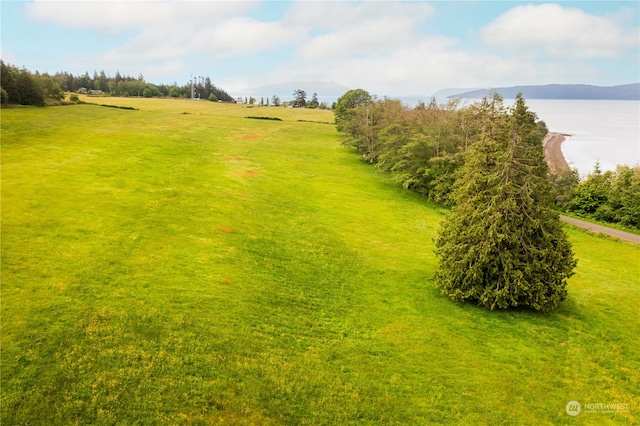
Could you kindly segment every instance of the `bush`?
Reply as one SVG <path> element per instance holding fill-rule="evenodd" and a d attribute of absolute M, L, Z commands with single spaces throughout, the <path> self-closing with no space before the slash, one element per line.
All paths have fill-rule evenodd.
<path fill-rule="evenodd" d="M 5 105 L 9 103 L 8 94 L 4 88 L 0 89 L 0 104 Z"/>
<path fill-rule="evenodd" d="M 80 100 L 77 94 L 76 95 L 75 93 L 70 95 L 70 99 L 69 100 L 74 103 L 79 103 L 80 101 Z"/>
<path fill-rule="evenodd" d="M 208 100 L 214 102 L 218 102 L 218 99 L 214 93 L 211 93 L 208 98 Z"/>

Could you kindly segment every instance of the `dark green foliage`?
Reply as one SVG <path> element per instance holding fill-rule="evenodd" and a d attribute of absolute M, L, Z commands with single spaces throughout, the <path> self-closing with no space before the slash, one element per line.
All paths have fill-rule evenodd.
<path fill-rule="evenodd" d="M 46 98 L 56 101 L 62 101 L 65 96 L 59 84 L 55 81 L 48 75 L 43 75 L 41 78 L 41 83 L 44 90 Z"/>
<path fill-rule="evenodd" d="M 26 105 L 45 106 L 46 93 L 42 83 L 42 79 L 40 75 L 34 75 L 25 69 L 18 69 L 10 65 L 6 65 L 3 61 L 0 61 L 0 73 L 1 75 L 0 86 L 6 93 L 6 103 Z"/>
<path fill-rule="evenodd" d="M 602 173 L 598 163 L 597 163 L 592 174 L 583 182 L 575 188 L 572 201 L 570 204 L 570 210 L 576 212 L 586 214 L 594 214 L 598 208 L 607 201 L 607 197 L 611 184 L 611 172 Z"/>
<path fill-rule="evenodd" d="M 4 63 L 4 61 L 0 60 L 0 87 L 7 93 L 6 100 L 3 96 L 3 104 L 8 103 L 18 103 L 17 101 L 18 97 L 17 92 L 17 81 L 16 79 L 18 72 L 17 68 L 11 66 Z"/>
<path fill-rule="evenodd" d="M 640 166 L 631 167 L 624 165 L 618 166 L 612 177 L 611 189 L 608 195 L 608 204 L 612 211 L 612 221 L 640 229 Z"/>
<path fill-rule="evenodd" d="M 296 121 L 300 122 L 311 123 L 323 124 L 327 124 L 331 125 L 334 124 L 326 121 L 310 120 L 299 119 Z"/>
<path fill-rule="evenodd" d="M 293 92 L 294 100 L 292 100 L 289 104 L 295 108 L 300 107 L 305 107 L 307 103 L 306 100 L 306 93 L 304 90 L 298 89 Z"/>
<path fill-rule="evenodd" d="M 121 106 L 105 104 L 93 104 L 96 105 L 103 107 L 111 108 L 129 110 L 138 110 L 137 108 L 129 106 Z"/>
<path fill-rule="evenodd" d="M 7 93 L 6 103 L 44 106 L 47 100 L 60 101 L 64 100 L 64 92 L 78 92 L 101 95 L 108 94 L 114 96 L 158 97 L 162 96 L 183 97 L 191 93 L 191 83 L 179 87 L 176 82 L 172 85 L 156 85 L 145 81 L 141 74 L 136 78 L 129 76 L 124 76 L 117 72 L 114 78 L 107 76 L 104 71 L 94 72 L 93 79 L 87 71 L 83 75 L 77 76 L 64 72 L 59 72 L 51 76 L 47 74 L 33 74 L 26 70 L 20 70 L 1 61 L 1 86 Z M 212 94 L 216 99 L 231 103 L 234 99 L 225 91 L 213 85 L 209 77 L 198 77 L 193 83 L 196 96 L 202 99 L 209 99 Z"/>
<path fill-rule="evenodd" d="M 480 107 L 480 140 L 471 146 L 459 171 L 453 192 L 453 198 L 456 204 L 442 225 L 436 245 L 440 263 L 436 278 L 443 292 L 456 300 L 471 301 L 490 309 L 506 309 L 520 306 L 543 311 L 556 307 L 566 296 L 566 279 L 572 275 L 576 262 L 558 216 L 553 210 L 553 198 L 547 167 L 544 161 L 541 132 L 536 128 L 535 114 L 529 112 L 521 96 L 512 111 L 505 110 L 499 97 L 490 100 L 485 100 Z"/>
<path fill-rule="evenodd" d="M 22 69 L 18 74 L 16 79 L 17 91 L 17 103 L 24 105 L 45 106 L 45 92 L 41 84 L 41 82 L 25 69 Z"/>
<path fill-rule="evenodd" d="M 386 132 L 393 135 L 397 132 L 402 132 L 403 125 L 399 124 L 403 120 L 407 110 L 399 100 L 385 99 L 378 101 L 374 101 L 365 90 L 357 89 L 348 92 L 338 99 L 335 116 L 336 124 L 339 131 L 343 133 L 342 144 L 354 147 L 368 163 L 376 163 L 385 150 L 381 136 Z M 389 126 L 394 127 L 390 130 L 386 130 Z"/>
<path fill-rule="evenodd" d="M 185 95 L 185 92 L 183 88 L 176 86 L 175 86 L 171 88 L 169 92 L 169 96 L 176 98 L 181 97 Z"/>
<path fill-rule="evenodd" d="M 245 118 L 252 119 L 265 120 L 278 121 L 282 121 L 282 119 L 277 117 L 259 116 L 248 116 Z"/>
<path fill-rule="evenodd" d="M 567 209 L 573 198 L 573 191 L 580 181 L 578 170 L 574 168 L 575 169 L 567 169 L 555 171 L 550 173 L 552 184 L 554 190 L 555 206 L 562 210 Z"/>
<path fill-rule="evenodd" d="M 317 93 L 313 93 L 312 98 L 307 104 L 306 106 L 309 108 L 319 108 L 320 104 L 318 100 Z"/>
<path fill-rule="evenodd" d="M 567 205 L 567 210 L 583 216 L 591 217 L 606 222 L 617 223 L 640 230 L 640 166 L 631 167 L 624 165 L 618 166 L 615 171 L 602 172 L 598 164 L 596 164 L 594 170 L 586 179 L 575 186 L 572 193 L 572 198 Z"/>
<path fill-rule="evenodd" d="M 214 85 L 209 76 L 205 77 L 199 76 L 195 81 L 195 88 L 194 88 L 196 96 L 201 99 L 207 99 L 211 100 L 210 97 L 213 93 L 214 97 L 215 95 L 216 101 L 219 100 L 226 102 L 231 102 L 233 99 L 227 92 L 221 89 Z M 185 93 L 190 93 L 190 88 L 185 87 Z"/>
<path fill-rule="evenodd" d="M 462 163 L 464 150 L 477 139 L 474 108 L 459 108 L 456 101 L 440 107 L 433 98 L 428 104 L 420 103 L 412 109 L 402 105 L 399 101 L 385 98 L 381 100 L 374 99 L 363 89 L 350 90 L 337 101 L 335 115 L 337 129 L 342 133 L 342 144 L 353 147 L 367 161 L 375 165 L 380 170 L 390 173 L 394 179 L 405 188 L 413 190 L 432 200 L 450 205 L 452 202 L 449 197 L 455 171 Z"/>
<path fill-rule="evenodd" d="M 454 179 L 453 174 L 462 162 L 462 153 L 466 147 L 461 124 L 464 111 L 457 111 L 455 103 L 440 108 L 432 99 L 428 106 L 422 103 L 412 110 L 405 109 L 399 118 L 397 113 L 395 120 L 378 134 L 382 148 L 378 160 L 377 167 L 382 170 L 391 172 L 396 180 L 401 183 L 404 188 L 411 189 L 435 201 L 450 205 L 449 192 Z"/>
<path fill-rule="evenodd" d="M 360 109 L 368 105 L 373 101 L 372 98 L 368 92 L 362 89 L 355 89 L 347 92 L 337 100 L 335 107 L 335 118 L 337 129 L 340 132 L 349 136 L 353 133 L 354 121 Z"/>

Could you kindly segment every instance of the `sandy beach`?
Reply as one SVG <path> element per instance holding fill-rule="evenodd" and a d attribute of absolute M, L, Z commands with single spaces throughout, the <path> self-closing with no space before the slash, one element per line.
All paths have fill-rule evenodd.
<path fill-rule="evenodd" d="M 562 142 L 570 135 L 552 132 L 549 132 L 543 140 L 545 159 L 551 171 L 556 171 L 570 168 L 562 152 L 561 147 Z"/>

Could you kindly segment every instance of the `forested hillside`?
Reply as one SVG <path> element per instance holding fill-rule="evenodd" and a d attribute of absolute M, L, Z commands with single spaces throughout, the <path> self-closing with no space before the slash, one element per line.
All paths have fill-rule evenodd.
<path fill-rule="evenodd" d="M 209 77 L 200 76 L 183 85 L 174 84 L 155 84 L 145 81 L 144 76 L 140 75 L 136 78 L 116 72 L 115 76 L 109 76 L 103 71 L 94 73 L 92 78 L 87 71 L 82 75 L 76 75 L 66 72 L 58 72 L 52 75 L 45 73 L 41 75 L 38 71 L 34 73 L 24 68 L 20 69 L 12 65 L 0 61 L 1 71 L 1 104 L 14 104 L 43 106 L 48 103 L 60 103 L 64 98 L 64 92 L 73 92 L 90 93 L 98 95 L 150 97 L 191 97 L 193 84 L 193 94 L 196 98 L 212 100 L 232 101 L 231 96 L 224 90 L 214 85 Z"/>

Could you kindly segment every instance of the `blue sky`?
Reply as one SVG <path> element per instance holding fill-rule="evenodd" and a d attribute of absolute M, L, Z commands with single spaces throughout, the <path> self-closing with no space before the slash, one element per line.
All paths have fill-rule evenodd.
<path fill-rule="evenodd" d="M 590 1 L 555 2 L 481 1 L 293 1 L 289 2 L 209 1 L 46 1 L 17 2 L 1 0 L 1 58 L 19 67 L 51 73 L 62 70 L 78 74 L 103 70 L 110 74 L 144 75 L 146 80 L 156 83 L 186 83 L 192 75 L 209 75 L 215 84 L 232 93 L 243 88 L 289 81 L 333 81 L 352 88 L 360 87 L 381 96 L 429 95 L 443 88 L 472 88 L 555 83 L 579 83 L 599 85 L 617 85 L 640 81 L 640 2 Z"/>

